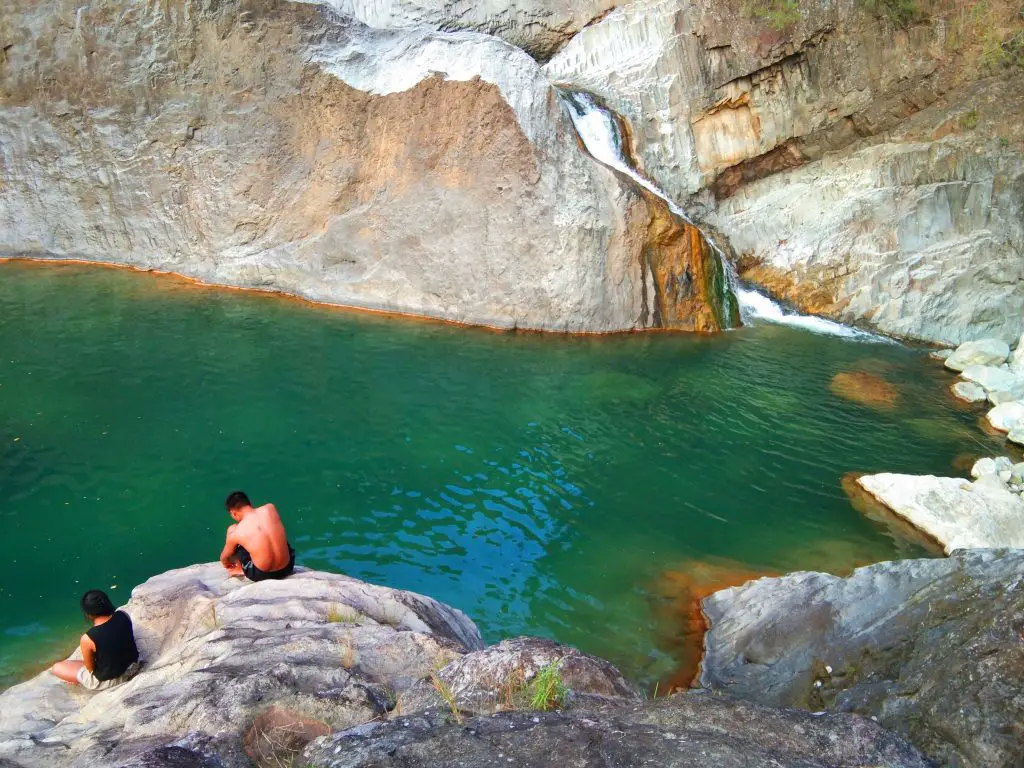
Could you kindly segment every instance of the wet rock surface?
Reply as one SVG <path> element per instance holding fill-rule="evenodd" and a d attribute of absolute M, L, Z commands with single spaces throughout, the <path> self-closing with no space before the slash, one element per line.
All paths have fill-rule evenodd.
<path fill-rule="evenodd" d="M 904 735 L 939 764 L 983 768 L 1018 766 L 1024 730 L 1024 550 L 961 550 L 944 559 L 904 561 L 865 566 L 846 579 L 819 573 L 796 573 L 780 578 L 766 578 L 712 595 L 703 602 L 711 627 L 706 637 L 702 685 L 766 705 L 858 713 Z"/>
<path fill-rule="evenodd" d="M 354 768 L 358 766 L 456 768 L 511 765 L 534 768 L 599 766 L 685 768 L 745 768 L 756 765 L 850 768 L 858 767 L 923 768 L 930 764 L 909 744 L 863 717 L 830 714 L 816 717 L 804 712 L 773 710 L 704 692 L 684 694 L 626 707 L 606 706 L 571 712 L 505 713 L 453 723 L 449 717 L 436 713 L 402 718 L 337 735 L 311 744 L 301 758 L 312 768 Z"/>

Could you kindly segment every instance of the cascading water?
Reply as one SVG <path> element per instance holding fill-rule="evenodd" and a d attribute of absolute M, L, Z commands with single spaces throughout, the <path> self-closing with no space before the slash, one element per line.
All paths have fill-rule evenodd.
<path fill-rule="evenodd" d="M 637 171 L 629 161 L 623 145 L 623 136 L 615 116 L 589 93 L 562 89 L 560 94 L 567 107 L 577 133 L 590 155 L 600 163 L 627 176 L 642 188 L 664 201 L 672 213 L 702 233 L 705 240 L 718 257 L 724 279 L 722 317 L 731 317 L 729 302 L 736 301 L 743 322 L 760 321 L 794 326 L 817 333 L 867 340 L 885 341 L 881 337 L 824 319 L 786 311 L 776 302 L 755 290 L 741 287 L 735 269 L 724 252 L 707 233 L 703 231 L 683 209 L 671 199 L 656 185 Z"/>
<path fill-rule="evenodd" d="M 722 305 L 717 309 L 725 327 L 730 327 L 729 319 L 737 316 L 739 309 L 735 293 L 736 285 L 730 273 L 731 267 L 721 248 L 694 222 L 690 216 L 657 186 L 638 172 L 629 160 L 624 147 L 623 135 L 616 117 L 599 103 L 591 94 L 580 91 L 561 90 L 561 95 L 567 107 L 578 135 L 589 153 L 600 163 L 628 177 L 639 186 L 665 203 L 671 213 L 699 232 L 716 256 L 721 277 L 718 293 Z"/>

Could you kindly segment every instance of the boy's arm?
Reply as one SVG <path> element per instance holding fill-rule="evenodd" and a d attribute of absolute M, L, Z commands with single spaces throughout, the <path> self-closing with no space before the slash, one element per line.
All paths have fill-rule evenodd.
<path fill-rule="evenodd" d="M 95 644 L 87 634 L 82 634 L 80 641 L 80 648 L 82 652 L 83 664 L 90 672 L 94 671 L 95 659 Z"/>
<path fill-rule="evenodd" d="M 234 567 L 234 555 L 237 544 L 235 537 L 235 533 L 236 525 L 228 526 L 226 537 L 225 544 L 220 556 L 220 561 L 223 566 L 230 570 Z"/>

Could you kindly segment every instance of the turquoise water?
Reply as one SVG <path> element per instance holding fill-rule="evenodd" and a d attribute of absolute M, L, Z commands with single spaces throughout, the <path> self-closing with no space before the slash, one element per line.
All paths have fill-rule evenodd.
<path fill-rule="evenodd" d="M 753 327 L 711 337 L 669 334 L 581 337 L 499 333 L 341 311 L 268 296 L 193 287 L 176 280 L 108 269 L 0 264 L 0 534 L 7 564 L 0 585 L 0 678 L 7 683 L 69 649 L 82 628 L 76 601 L 86 588 L 101 587 L 125 601 L 132 586 L 163 570 L 217 558 L 228 522 L 221 499 L 237 487 L 280 508 L 301 563 L 427 594 L 467 611 L 490 641 L 524 632 L 546 635 L 607 657 L 644 682 L 671 671 L 655 596 L 662 574 L 696 560 L 725 558 L 756 569 L 836 568 L 921 552 L 896 541 L 852 509 L 838 483 L 848 470 L 950 473 L 957 454 L 990 452 L 970 413 L 957 410 L 944 393 L 949 378 L 924 353 L 896 345 L 853 342 L 777 326 Z M 900 407 L 881 412 L 837 397 L 828 388 L 834 373 L 869 370 L 899 387 Z"/>

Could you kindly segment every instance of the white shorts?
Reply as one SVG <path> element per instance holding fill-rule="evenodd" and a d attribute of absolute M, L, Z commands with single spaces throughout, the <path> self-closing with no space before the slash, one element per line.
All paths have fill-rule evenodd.
<path fill-rule="evenodd" d="M 133 662 L 125 671 L 121 676 L 109 680 L 101 681 L 96 678 L 92 671 L 83 666 L 79 670 L 77 674 L 77 679 L 80 685 L 84 688 L 91 691 L 98 691 L 105 690 L 126 682 L 130 680 L 137 675 L 141 668 L 141 662 Z"/>

